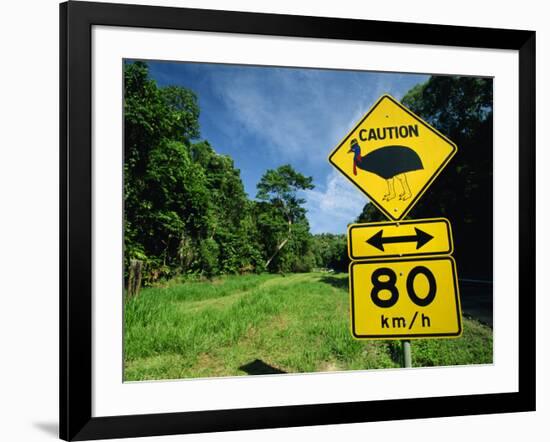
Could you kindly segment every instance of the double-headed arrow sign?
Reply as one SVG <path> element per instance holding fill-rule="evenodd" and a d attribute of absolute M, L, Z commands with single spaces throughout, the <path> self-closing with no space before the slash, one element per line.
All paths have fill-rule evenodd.
<path fill-rule="evenodd" d="M 395 236 L 385 237 L 383 236 L 384 230 L 382 229 L 377 232 L 370 238 L 366 240 L 367 243 L 380 250 L 384 252 L 384 244 L 395 243 L 401 243 L 416 242 L 416 250 L 420 249 L 424 245 L 434 238 L 433 236 L 427 233 L 416 227 L 414 229 L 416 233 L 415 235 L 401 236 Z"/>
<path fill-rule="evenodd" d="M 397 222 L 382 222 L 350 225 L 348 229 L 348 250 L 350 259 L 354 260 L 411 256 L 444 255 L 452 253 L 453 247 L 449 221 L 443 218 L 434 218 L 421 220 L 409 220 Z"/>

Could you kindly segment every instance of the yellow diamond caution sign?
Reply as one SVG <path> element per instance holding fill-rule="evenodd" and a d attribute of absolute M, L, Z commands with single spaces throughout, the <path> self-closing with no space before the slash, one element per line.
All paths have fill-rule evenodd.
<path fill-rule="evenodd" d="M 401 220 L 415 204 L 456 152 L 457 148 L 455 144 L 392 97 L 388 95 L 383 95 L 353 129 L 330 154 L 329 161 L 350 180 L 388 217 L 393 220 Z"/>
<path fill-rule="evenodd" d="M 355 260 L 359 259 L 386 258 L 406 256 L 447 255 L 453 253 L 453 245 L 450 222 L 444 218 L 432 218 L 434 219 L 411 220 L 396 222 L 381 222 L 362 224 L 351 224 L 348 228 L 348 252 L 350 259 Z"/>
<path fill-rule="evenodd" d="M 355 261 L 350 264 L 351 330 L 354 337 L 360 339 L 399 339 L 459 337 L 462 331 L 461 309 L 460 305 L 455 262 L 451 256 L 441 257 Z"/>

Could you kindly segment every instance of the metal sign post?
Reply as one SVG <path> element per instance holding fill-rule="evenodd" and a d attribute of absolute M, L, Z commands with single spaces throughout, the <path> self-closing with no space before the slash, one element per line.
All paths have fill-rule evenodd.
<path fill-rule="evenodd" d="M 403 367 L 408 368 L 412 367 L 411 346 L 411 344 L 409 340 L 403 340 L 402 342 L 403 354 Z"/>

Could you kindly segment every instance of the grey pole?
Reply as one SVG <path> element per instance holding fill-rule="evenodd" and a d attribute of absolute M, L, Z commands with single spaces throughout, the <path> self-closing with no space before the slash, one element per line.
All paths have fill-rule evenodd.
<path fill-rule="evenodd" d="M 410 341 L 408 340 L 404 340 L 402 341 L 403 351 L 403 363 L 406 368 L 412 367 L 411 346 Z"/>

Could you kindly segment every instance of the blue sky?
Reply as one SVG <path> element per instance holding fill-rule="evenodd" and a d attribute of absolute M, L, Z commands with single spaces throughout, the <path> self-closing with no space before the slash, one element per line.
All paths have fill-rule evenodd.
<path fill-rule="evenodd" d="M 327 161 L 328 154 L 359 120 L 380 95 L 388 93 L 399 100 L 413 86 L 429 79 L 426 75 L 309 69 L 171 62 L 149 62 L 150 74 L 159 86 L 178 85 L 190 88 L 197 94 L 201 111 L 200 120 L 201 138 L 208 140 L 217 152 L 231 156 L 240 170 L 245 189 L 251 198 L 255 197 L 256 185 L 265 171 L 289 163 L 298 171 L 313 178 L 315 189 L 303 192 L 312 233 L 344 233 L 348 223 L 356 218 L 368 200 Z"/>

